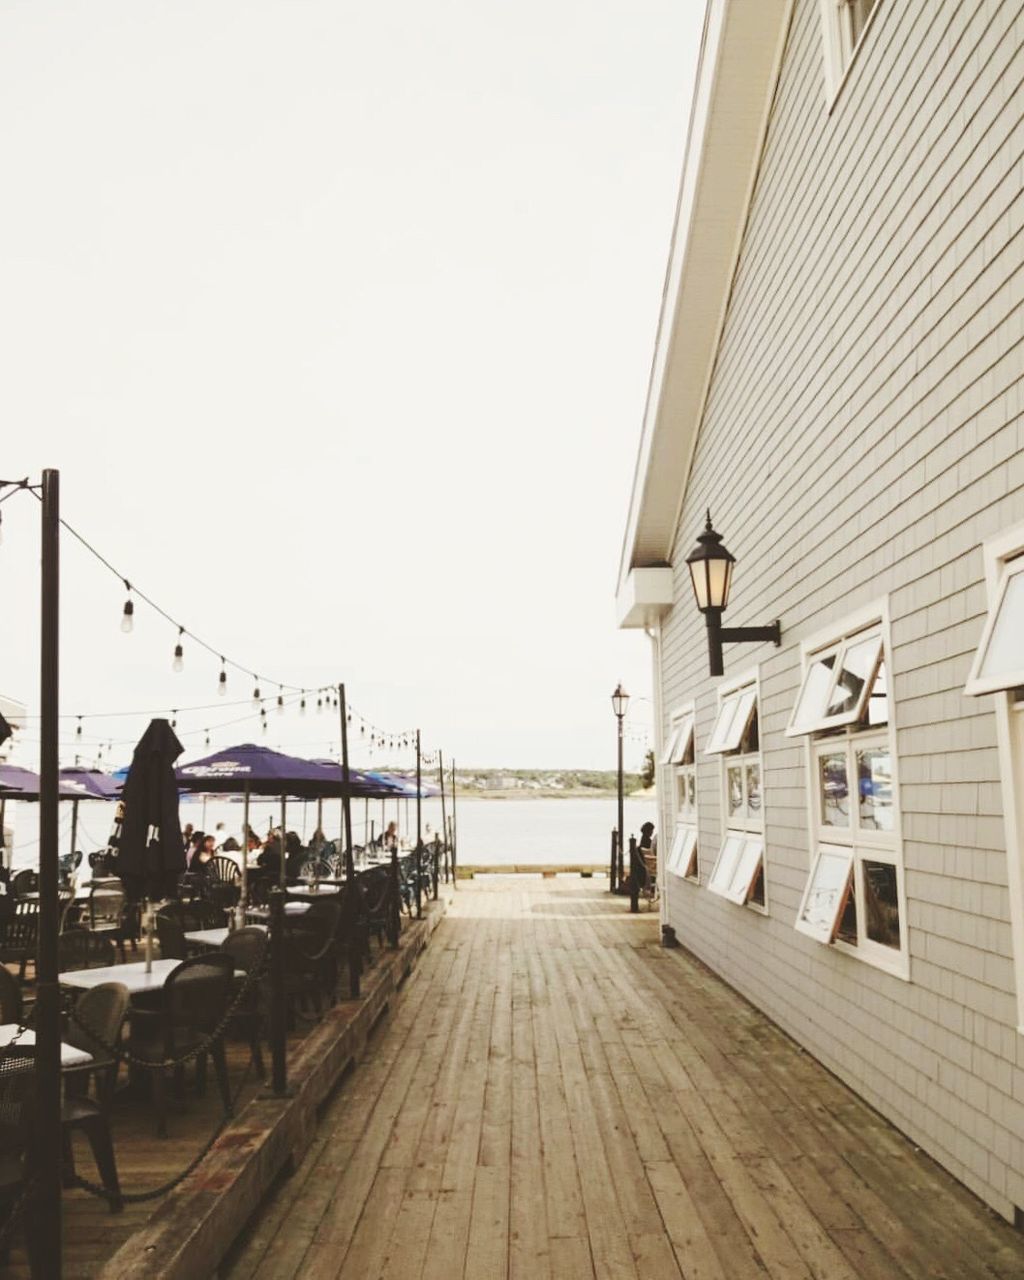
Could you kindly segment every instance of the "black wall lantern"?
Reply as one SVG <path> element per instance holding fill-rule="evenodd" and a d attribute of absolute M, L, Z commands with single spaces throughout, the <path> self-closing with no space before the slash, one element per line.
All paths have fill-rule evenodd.
<path fill-rule="evenodd" d="M 781 623 L 777 620 L 768 626 L 726 628 L 721 625 L 722 614 L 727 607 L 735 559 L 722 543 L 722 537 L 713 529 L 709 510 L 705 530 L 698 536 L 698 544 L 686 558 L 698 607 L 705 617 L 708 635 L 710 676 L 724 675 L 722 645 L 726 642 L 758 642 L 771 641 L 777 648 L 781 643 Z"/>

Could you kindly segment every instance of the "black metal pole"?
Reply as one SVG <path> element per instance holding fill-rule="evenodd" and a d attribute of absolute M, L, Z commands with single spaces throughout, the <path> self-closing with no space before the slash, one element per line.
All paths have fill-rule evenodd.
<path fill-rule="evenodd" d="M 452 809 L 451 826 L 452 830 L 451 843 L 451 865 L 453 890 L 457 885 L 457 826 L 456 803 L 456 767 L 453 759 L 451 766 L 451 791 Z"/>
<path fill-rule="evenodd" d="M 272 1087 L 275 1094 L 281 1097 L 287 1090 L 287 1064 L 286 1025 L 287 1021 L 285 959 L 285 911 L 286 892 L 278 885 L 273 885 L 269 894 L 270 956 L 271 961 L 270 1004 L 270 1036 L 272 1059 Z"/>
<path fill-rule="evenodd" d="M 445 781 L 443 763 L 443 753 L 439 751 L 438 756 L 438 765 L 441 794 L 442 820 L 442 829 L 444 845 L 444 880 L 447 885 L 449 876 L 449 843 L 445 788 Z M 437 897 L 436 887 L 434 897 Z"/>
<path fill-rule="evenodd" d="M 39 817 L 40 836 L 39 915 L 36 967 L 36 997 L 35 1010 L 37 1110 L 33 1142 L 36 1185 L 30 1229 L 35 1233 L 40 1276 L 59 1280 L 62 1273 L 62 1157 L 59 963 L 58 958 L 59 907 L 58 899 L 59 705 L 59 471 L 48 469 L 42 473 L 42 520 L 40 698 L 41 725 Z"/>
<path fill-rule="evenodd" d="M 360 994 L 361 958 L 358 931 L 359 919 L 353 849 L 351 815 L 350 772 L 347 723 L 347 706 L 345 686 L 342 682 L 338 687 L 340 715 L 342 757 L 343 811 L 346 836 L 345 855 L 346 870 L 345 903 L 347 919 L 347 938 L 350 998 L 358 999 Z"/>
<path fill-rule="evenodd" d="M 416 912 L 417 919 L 422 917 L 421 889 L 422 861 L 421 803 L 422 783 L 421 735 L 419 728 L 416 734 L 416 779 L 417 783 L 416 814 L 417 837 L 415 852 L 415 890 Z"/>
<path fill-rule="evenodd" d="M 617 850 L 618 834 L 617 830 L 613 828 L 611 835 L 611 848 L 609 878 L 609 891 L 615 892 L 617 885 Z"/>
<path fill-rule="evenodd" d="M 618 851 L 618 874 L 620 888 L 623 877 L 624 845 L 624 787 L 623 764 L 624 740 L 624 717 L 620 713 L 617 717 L 617 743 L 618 821 L 617 829 Z"/>
<path fill-rule="evenodd" d="M 639 910 L 639 891 L 640 885 L 639 862 L 640 856 L 638 852 L 636 837 L 630 837 L 629 845 L 630 859 L 630 912 L 636 914 Z"/>

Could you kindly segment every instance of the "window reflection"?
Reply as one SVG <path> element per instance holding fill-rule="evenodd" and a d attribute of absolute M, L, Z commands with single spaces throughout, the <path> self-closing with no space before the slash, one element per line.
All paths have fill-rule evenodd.
<path fill-rule="evenodd" d="M 879 665 L 877 674 L 870 693 L 866 713 L 866 717 L 868 725 L 878 725 L 888 723 L 887 685 L 886 666 L 884 660 Z"/>
<path fill-rule="evenodd" d="M 695 775 L 692 773 L 688 775 L 687 784 L 687 790 L 688 802 L 690 809 L 695 808 Z"/>
<path fill-rule="evenodd" d="M 864 883 L 866 928 L 867 937 L 877 943 L 898 950 L 900 946 L 900 930 L 897 877 L 895 865 L 864 861 L 863 866 L 863 879 Z"/>
<path fill-rule="evenodd" d="M 856 754 L 857 762 L 859 798 L 859 824 L 862 829 L 885 831 L 892 831 L 894 826 L 891 766 L 891 757 L 887 748 L 879 747 L 858 750 Z"/>
<path fill-rule="evenodd" d="M 845 827 L 850 826 L 849 790 L 847 772 L 846 753 L 827 753 L 819 757 L 819 785 L 820 789 L 822 824 L 826 826 Z"/>
<path fill-rule="evenodd" d="M 729 815 L 733 816 L 741 813 L 743 809 L 743 789 L 742 770 L 740 766 L 729 767 L 727 774 L 728 804 Z"/>
<path fill-rule="evenodd" d="M 761 810 L 761 791 L 760 764 L 755 763 L 746 765 L 747 803 L 747 818 L 757 817 Z"/>

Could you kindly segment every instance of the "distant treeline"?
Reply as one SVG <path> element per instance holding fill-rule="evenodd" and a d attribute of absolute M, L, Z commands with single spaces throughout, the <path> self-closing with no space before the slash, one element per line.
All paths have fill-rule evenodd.
<path fill-rule="evenodd" d="M 617 774 L 615 770 L 580 770 L 502 769 L 458 769 L 455 776 L 460 789 L 488 791 L 503 790 L 575 791 L 588 790 L 605 792 L 617 790 Z M 641 789 L 645 784 L 641 774 L 627 771 L 624 775 L 624 788 L 627 793 Z"/>

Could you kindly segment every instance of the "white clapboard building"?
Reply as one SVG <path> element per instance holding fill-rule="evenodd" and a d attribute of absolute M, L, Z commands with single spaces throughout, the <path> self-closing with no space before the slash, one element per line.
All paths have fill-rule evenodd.
<path fill-rule="evenodd" d="M 680 941 L 1005 1217 L 1021 1219 L 1024 1206 L 1024 45 L 1022 6 L 995 0 L 710 0 L 619 580 L 619 621 L 651 635 L 659 707 L 662 912 Z M 708 517 L 736 562 L 697 562 L 707 605 L 729 586 L 724 628 L 780 626 L 780 640 L 725 640 L 721 676 L 709 674 L 715 615 L 699 611 L 688 562 Z"/>

